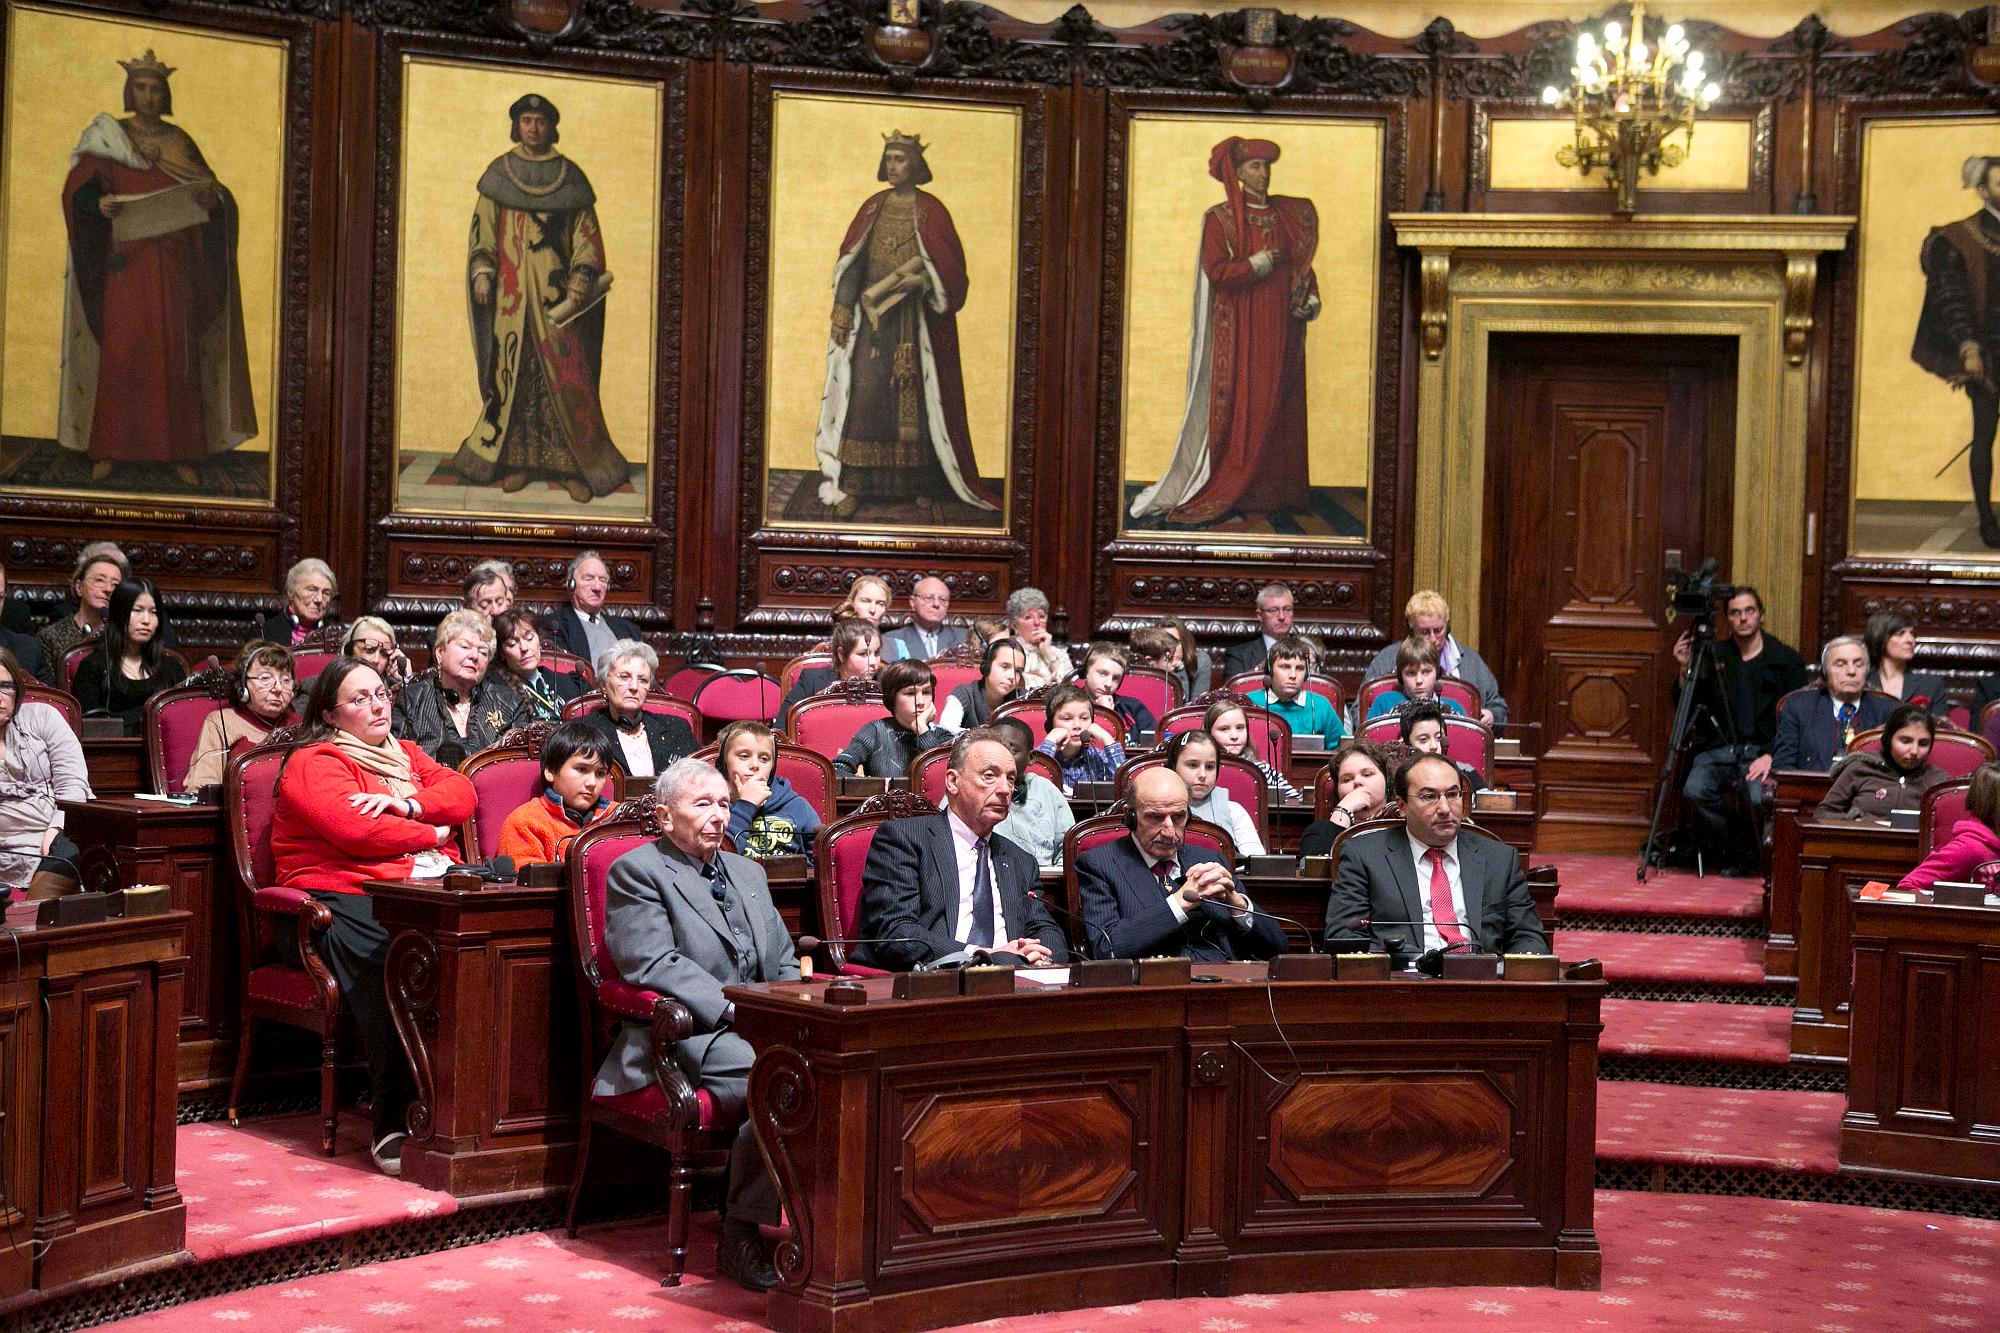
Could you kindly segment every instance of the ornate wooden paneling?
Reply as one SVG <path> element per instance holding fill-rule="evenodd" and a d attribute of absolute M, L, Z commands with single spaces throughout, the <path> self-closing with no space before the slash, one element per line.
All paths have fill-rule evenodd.
<path fill-rule="evenodd" d="M 1305 1077 L 1285 1092 L 1270 1114 L 1270 1174 L 1298 1202 L 1325 1202 L 1341 1196 L 1478 1195 L 1493 1184 L 1512 1159 L 1514 1116 L 1509 1097 L 1486 1076 L 1477 1074 L 1374 1076 L 1322 1074 Z"/>
<path fill-rule="evenodd" d="M 1144 1151 L 1134 1105 L 1143 1090 L 1129 1081 L 1122 1086 L 1081 1087 L 1073 1090 L 931 1096 L 910 1111 L 901 1147 L 903 1196 L 915 1219 L 932 1234 L 1009 1222 L 1036 1222 L 1109 1214 L 1133 1179 Z"/>

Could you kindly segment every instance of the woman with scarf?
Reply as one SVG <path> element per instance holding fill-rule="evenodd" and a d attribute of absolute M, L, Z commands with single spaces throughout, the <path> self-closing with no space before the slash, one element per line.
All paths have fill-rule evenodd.
<path fill-rule="evenodd" d="M 383 968 L 389 935 L 374 919 L 367 881 L 441 877 L 452 862 L 457 827 L 472 815 L 477 800 L 469 779 L 432 761 L 415 743 L 391 737 L 391 698 L 379 674 L 358 659 L 338 659 L 320 674 L 306 708 L 300 746 L 281 766 L 270 840 L 277 884 L 307 892 L 330 910 L 333 920 L 315 944 L 333 974 L 361 1033 L 373 1091 L 372 1156 L 384 1174 L 398 1175 L 412 1081 L 390 1019 Z"/>

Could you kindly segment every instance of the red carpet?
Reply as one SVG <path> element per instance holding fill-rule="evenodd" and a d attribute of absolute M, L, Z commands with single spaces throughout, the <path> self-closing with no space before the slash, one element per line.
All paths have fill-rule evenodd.
<path fill-rule="evenodd" d="M 1600 914 L 1749 918 L 1760 918 L 1763 911 L 1762 890 L 1756 879 L 1699 878 L 1689 870 L 1652 869 L 1645 884 L 1636 882 L 1637 858 L 1568 853 L 1534 857 L 1534 861 L 1555 864 L 1559 870 L 1558 908 L 1565 912 Z"/>
<path fill-rule="evenodd" d="M 222 1121 L 180 1127 L 177 1176 L 188 1208 L 187 1245 L 199 1262 L 364 1230 L 408 1219 L 455 1213 L 459 1203 L 453 1197 L 386 1177 L 376 1170 L 366 1148 L 369 1121 L 355 1114 L 343 1118 L 337 1145 L 347 1150 L 332 1159 L 319 1153 L 319 1116 L 307 1114 L 246 1121 L 237 1129 Z"/>
<path fill-rule="evenodd" d="M 1959 1217 L 1744 1198 L 1599 1191 L 1596 1218 L 1605 1261 L 1601 1292 L 1476 1288 L 1332 1292 L 1158 1302 L 993 1321 L 985 1326 L 1035 1333 L 1261 1333 L 1354 1326 L 1409 1333 L 1472 1328 L 1654 1330 L 1738 1328 L 1766 1333 L 1872 1333 L 1892 1329 L 1992 1329 L 2000 1319 L 2000 1223 Z M 674 1333 L 742 1333 L 763 1327 L 761 1299 L 696 1275 L 711 1271 L 713 1236 L 697 1222 L 690 1276 L 678 1291 L 657 1286 L 658 1226 L 621 1227 L 571 1241 L 557 1233 L 530 1235 L 221 1296 L 115 1325 L 134 1330 L 205 1330 L 242 1326 L 266 1333 L 442 1333 L 446 1330 L 670 1330 Z"/>
<path fill-rule="evenodd" d="M 1790 1062 L 1790 1009 L 1781 1006 L 1611 999 L 1601 1005 L 1604 1030 L 1598 1043 L 1601 1056 L 1646 1056 L 1682 1060 L 1783 1066 Z"/>
<path fill-rule="evenodd" d="M 1608 982 L 1698 982 L 1716 985 L 1750 985 L 1763 983 L 1764 942 L 1760 939 L 1631 933 L 1612 931 L 1562 930 L 1555 933 L 1554 948 L 1566 963 L 1594 957 L 1603 962 Z"/>
<path fill-rule="evenodd" d="M 1725 1089 L 1628 1082 L 1604 1082 L 1599 1084 L 1597 1150 L 1600 1162 L 1635 1163 L 1678 1163 L 1822 1175 L 1836 1175 L 1839 1123 L 1846 1106 L 1844 1093 Z"/>

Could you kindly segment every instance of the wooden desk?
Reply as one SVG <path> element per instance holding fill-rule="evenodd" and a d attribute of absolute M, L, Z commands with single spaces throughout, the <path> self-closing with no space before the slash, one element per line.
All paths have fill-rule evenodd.
<path fill-rule="evenodd" d="M 1776 981 L 1793 981 L 1797 976 L 1798 889 L 1796 840 L 1780 843 L 1781 831 L 1788 829 L 1795 836 L 1797 821 L 1809 818 L 1830 787 L 1830 776 L 1822 773 L 1780 770 L 1774 774 L 1776 788 L 1772 800 L 1770 882 L 1766 895 L 1767 942 L 1765 957 L 1765 978 Z"/>
<path fill-rule="evenodd" d="M 923 1329 L 1045 1309 L 1260 1291 L 1444 1284 L 1598 1286 L 1600 1258 L 1592 1217 L 1600 983 L 1412 982 L 1262 983 L 1260 966 L 1199 967 L 1221 984 L 1026 992 L 976 999 L 893 1001 L 887 977 L 867 980 L 868 1004 L 829 1007 L 820 982 L 731 988 L 739 1031 L 761 1051 L 748 1090 L 755 1132 L 775 1174 L 792 1233 L 775 1254 L 782 1286 L 771 1295 L 767 1318 L 779 1330 Z"/>
<path fill-rule="evenodd" d="M 1854 985 L 1847 1111 L 1842 1122 L 1839 1156 L 1844 1167 L 1897 1176 L 2000 1183 L 2000 1028 L 1992 1019 L 2000 1004 L 2000 909 L 1855 900 L 1852 907 Z"/>
<path fill-rule="evenodd" d="M 86 737 L 82 742 L 88 774 L 93 792 L 100 796 L 130 794 L 148 787 L 144 742 L 140 737 L 110 736 L 106 737 Z"/>
<path fill-rule="evenodd" d="M 210 805 L 178 805 L 126 796 L 101 797 L 93 802 L 63 803 L 67 834 L 83 849 L 82 868 L 90 884 L 115 887 L 139 883 L 168 884 L 172 908 L 190 914 L 185 943 L 187 961 L 176 1078 L 184 1094 L 227 1085 L 233 1072 L 239 1028 L 240 978 L 237 907 L 230 897 L 237 889 L 229 864 L 221 808 Z"/>
<path fill-rule="evenodd" d="M 455 893 L 430 880 L 371 884 L 375 915 L 391 937 L 385 965 L 392 1016 L 415 1077 L 418 1098 L 411 1104 L 402 1178 L 461 1197 L 564 1190 L 570 1183 L 574 1163 L 579 1087 L 573 944 L 565 889 L 500 886 Z"/>
<path fill-rule="evenodd" d="M 17 927 L 19 969 L 14 966 L 15 944 L 0 936 L 0 1111 L 6 1131 L 0 1169 L 0 1313 L 91 1278 L 169 1260 L 184 1252 L 185 1208 L 175 1183 L 175 1055 L 183 979 L 182 938 L 190 915 L 173 913 L 61 928 Z"/>
<path fill-rule="evenodd" d="M 1848 1057 L 1850 982 L 1850 890 L 1874 879 L 1893 883 L 1916 864 L 1916 831 L 1885 828 L 1875 824 L 1812 820 L 1792 811 L 1779 816 L 1774 836 L 1773 903 L 1795 893 L 1797 930 L 1797 998 L 1791 1030 L 1791 1048 L 1795 1059 L 1827 1063 L 1844 1063 Z"/>

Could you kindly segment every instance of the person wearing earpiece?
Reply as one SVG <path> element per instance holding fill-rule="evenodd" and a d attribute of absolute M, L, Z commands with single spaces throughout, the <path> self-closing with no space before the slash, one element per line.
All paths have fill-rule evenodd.
<path fill-rule="evenodd" d="M 289 648 L 269 640 L 254 640 L 244 646 L 234 667 L 229 706 L 216 710 L 205 719 L 197 735 L 192 762 L 177 790 L 190 793 L 222 782 L 226 765 L 232 756 L 265 740 L 274 729 L 295 720 L 292 710 L 295 692 L 294 659 Z"/>
<path fill-rule="evenodd" d="M 1513 848 L 1464 827 L 1467 784 L 1448 759 L 1424 753 L 1404 764 L 1396 773 L 1396 795 L 1403 814 L 1403 826 L 1361 831 L 1344 843 L 1328 904 L 1325 934 L 1328 942 L 1353 936 L 1363 924 L 1402 969 L 1420 954 L 1436 951 L 1475 951 L 1504 954 L 1549 953 L 1549 944 Z"/>
<path fill-rule="evenodd" d="M 1270 917 L 1258 914 L 1220 853 L 1184 842 L 1189 820 L 1189 791 L 1181 777 L 1169 767 L 1153 767 L 1135 774 L 1129 790 L 1128 835 L 1078 855 L 1076 865 L 1081 911 L 1091 952 L 1098 957 L 1184 956 L 1201 963 L 1269 958 L 1286 950 L 1283 929 Z"/>
<path fill-rule="evenodd" d="M 555 611 L 548 619 L 548 637 L 564 650 L 586 661 L 594 662 L 616 642 L 643 639 L 639 627 L 630 620 L 605 610 L 611 580 L 607 564 L 594 549 L 580 552 L 570 563 L 565 585 L 569 594 L 569 603 Z"/>

